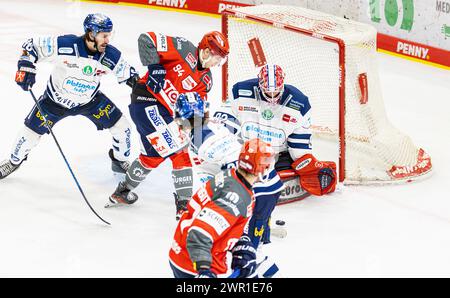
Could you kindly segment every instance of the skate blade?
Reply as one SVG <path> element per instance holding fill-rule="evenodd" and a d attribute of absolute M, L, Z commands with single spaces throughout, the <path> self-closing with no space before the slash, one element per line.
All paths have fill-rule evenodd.
<path fill-rule="evenodd" d="M 117 203 L 109 201 L 105 204 L 104 208 L 117 208 L 128 207 L 132 205 L 130 204 L 123 203 L 117 202 Z"/>

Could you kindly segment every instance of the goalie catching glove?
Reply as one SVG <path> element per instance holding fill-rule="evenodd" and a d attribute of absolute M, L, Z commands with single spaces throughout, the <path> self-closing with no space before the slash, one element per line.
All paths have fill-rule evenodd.
<path fill-rule="evenodd" d="M 337 179 L 336 170 L 336 164 L 331 161 L 319 161 L 311 154 L 305 154 L 294 162 L 291 166 L 300 177 L 300 183 L 303 189 L 313 195 L 320 196 L 329 193 L 334 192 L 336 185 L 336 177 Z"/>

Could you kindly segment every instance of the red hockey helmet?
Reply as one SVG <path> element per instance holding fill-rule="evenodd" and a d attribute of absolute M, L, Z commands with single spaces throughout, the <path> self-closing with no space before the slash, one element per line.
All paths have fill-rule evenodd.
<path fill-rule="evenodd" d="M 264 97 L 269 103 L 276 104 L 278 103 L 283 93 L 284 89 L 284 82 L 285 74 L 281 67 L 275 64 L 265 64 L 260 70 L 258 77 L 259 82 L 259 87 Z"/>
<path fill-rule="evenodd" d="M 206 61 L 202 61 L 203 68 L 205 65 L 208 61 L 212 61 L 213 65 L 223 65 L 226 61 L 227 57 L 229 53 L 229 44 L 227 38 L 220 32 L 216 31 L 212 31 L 205 34 L 200 42 L 198 47 L 200 52 L 207 48 L 211 51 L 211 55 L 207 59 Z"/>
<path fill-rule="evenodd" d="M 240 153 L 238 163 L 239 168 L 249 173 L 260 177 L 266 175 L 269 169 L 275 161 L 275 153 L 271 145 L 257 138 L 246 141 L 243 146 Z"/>
<path fill-rule="evenodd" d="M 199 49 L 204 49 L 209 48 L 215 56 L 216 55 L 217 55 L 223 58 L 226 58 L 229 53 L 229 44 L 227 38 L 220 32 L 216 31 L 212 31 L 205 34 L 199 44 Z"/>

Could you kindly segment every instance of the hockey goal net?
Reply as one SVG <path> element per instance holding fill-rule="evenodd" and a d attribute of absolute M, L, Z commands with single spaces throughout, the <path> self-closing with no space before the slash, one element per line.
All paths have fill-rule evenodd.
<path fill-rule="evenodd" d="M 431 159 L 424 150 L 416 147 L 410 138 L 390 124 L 385 113 L 376 64 L 376 30 L 371 26 L 299 7 L 271 5 L 261 5 L 224 11 L 222 19 L 222 30 L 228 36 L 230 43 L 230 53 L 227 65 L 224 68 L 223 97 L 228 99 L 233 83 L 255 77 L 258 70 L 265 62 L 279 64 L 286 71 L 286 83 L 296 86 L 309 98 L 312 107 L 313 137 L 313 151 L 315 151 L 316 139 L 326 140 L 336 145 L 339 180 L 347 184 L 391 183 L 401 181 L 411 181 L 431 172 Z"/>

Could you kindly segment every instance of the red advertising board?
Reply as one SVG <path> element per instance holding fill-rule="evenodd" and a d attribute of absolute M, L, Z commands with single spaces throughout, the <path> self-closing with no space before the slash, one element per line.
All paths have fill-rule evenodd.
<path fill-rule="evenodd" d="M 169 8 L 201 12 L 215 14 L 220 14 L 223 10 L 227 9 L 232 9 L 236 7 L 249 6 L 244 4 L 232 2 L 233 1 L 211 0 L 171 0 L 128 0 L 124 1 L 112 0 L 100 0 L 100 2 L 104 2 L 121 3 L 121 2 L 152 6 L 157 7 Z"/>
<path fill-rule="evenodd" d="M 427 63 L 431 63 L 446 67 L 450 67 L 450 51 L 432 47 L 414 42 L 400 39 L 395 37 L 379 33 L 377 45 L 379 49 L 398 54 L 399 55 Z M 101 2 L 118 3 L 127 3 L 143 5 L 163 8 L 167 8 L 190 11 L 214 14 L 220 14 L 226 9 L 231 9 L 248 5 L 230 1 L 218 0 L 127 0 L 123 1 L 113 0 L 97 0 Z"/>

